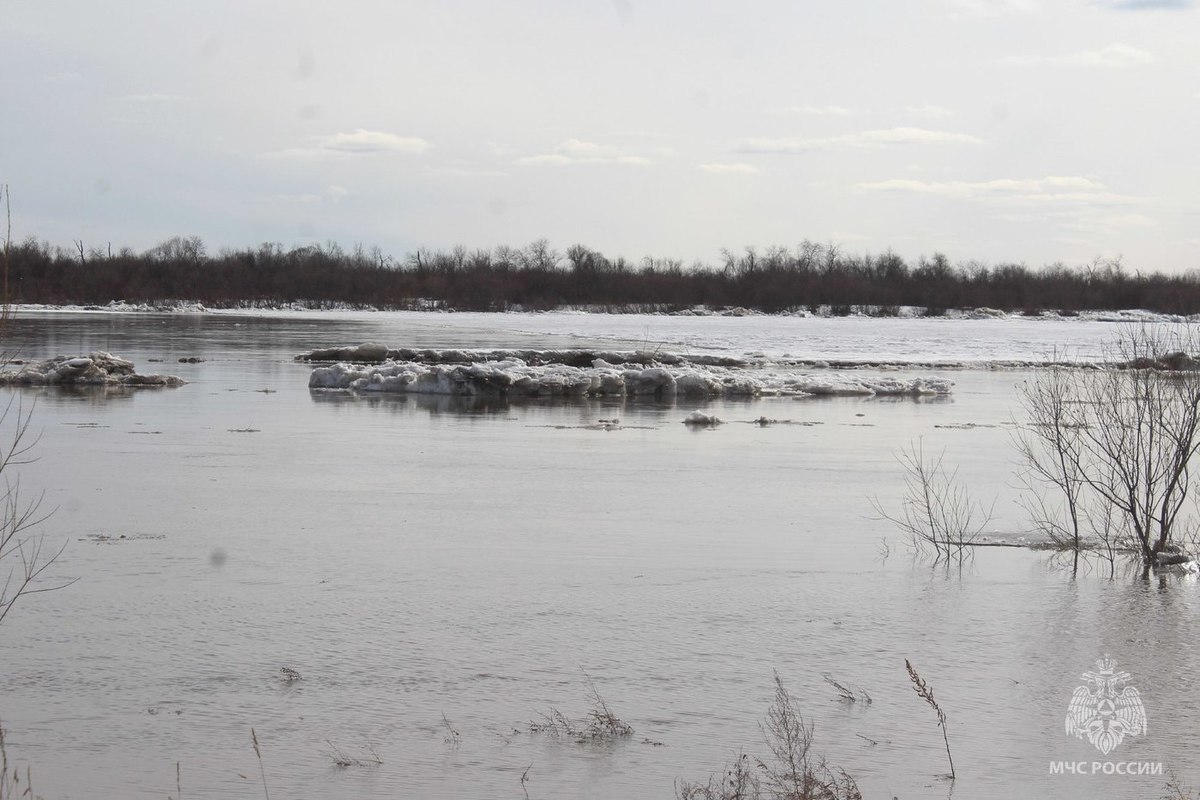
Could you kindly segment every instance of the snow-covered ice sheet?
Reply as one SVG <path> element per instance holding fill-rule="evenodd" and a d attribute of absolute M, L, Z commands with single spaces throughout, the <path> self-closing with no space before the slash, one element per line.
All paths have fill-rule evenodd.
<path fill-rule="evenodd" d="M 314 368 L 310 376 L 309 388 L 363 392 L 525 397 L 680 396 L 687 397 L 826 396 L 904 396 L 945 395 L 951 391 L 952 381 L 943 378 L 868 375 L 865 371 L 841 372 L 802 369 L 761 359 L 731 366 L 696 362 L 663 353 L 663 360 L 623 361 L 614 363 L 596 356 L 587 367 L 556 361 L 552 350 L 528 360 L 509 356 L 493 360 L 462 360 L 458 351 L 441 351 L 424 361 L 388 359 L 378 364 L 356 364 L 346 361 Z M 372 353 L 378 353 L 375 347 L 364 346 Z M 565 351 L 576 358 L 578 351 Z"/>
<path fill-rule="evenodd" d="M 739 358 L 766 357 L 770 359 L 836 365 L 959 366 L 967 368 L 1024 367 L 1065 360 L 1104 361 L 1106 347 L 1113 341 L 1122 325 L 1173 324 L 1176 318 L 1127 311 L 1073 317 L 1039 316 L 904 318 L 766 316 L 675 316 L 656 314 L 596 314 L 561 312 L 532 313 L 310 312 L 335 319 L 360 321 L 372 327 L 369 335 L 383 341 L 409 340 L 414 326 L 435 331 L 452 340 L 459 331 L 463 342 L 486 340 L 497 346 L 519 348 L 532 337 L 573 337 L 587 342 L 610 341 L 615 349 L 666 350 L 690 357 L 702 354 Z"/>

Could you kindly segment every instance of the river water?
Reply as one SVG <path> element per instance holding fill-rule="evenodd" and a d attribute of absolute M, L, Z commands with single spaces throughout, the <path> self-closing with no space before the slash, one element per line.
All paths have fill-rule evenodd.
<path fill-rule="evenodd" d="M 1159 797 L 1167 768 L 1198 784 L 1197 581 L 1183 574 L 1142 581 L 1135 572 L 1069 574 L 1042 552 L 990 547 L 950 570 L 913 555 L 870 502 L 897 509 L 903 486 L 895 452 L 917 438 L 940 451 L 981 499 L 996 503 L 989 536 L 1013 540 L 1029 527 L 1015 501 L 1011 428 L 1022 371 L 986 367 L 992 360 L 1041 358 L 1055 348 L 1095 355 L 1114 327 L 1079 321 L 606 317 L 568 314 L 18 314 L 6 340 L 24 359 L 105 349 L 135 361 L 140 371 L 176 373 L 190 382 L 179 389 L 120 391 L 9 390 L 32 418 L 37 460 L 4 474 L 52 515 L 35 529 L 49 548 L 67 544 L 51 578 L 79 580 L 63 590 L 27 597 L 0 626 L 0 705 L 10 760 L 31 770 L 37 794 L 50 798 L 165 798 L 181 786 L 184 797 L 263 797 L 335 798 L 673 798 L 676 780 L 703 780 L 739 750 L 765 756 L 760 729 L 777 672 L 814 728 L 814 749 L 856 777 L 867 798 Z M 291 359 L 302 350 L 366 341 L 409 347 L 635 348 L 877 361 L 962 361 L 967 368 L 902 368 L 899 372 L 954 379 L 950 398 L 767 398 L 745 401 L 465 401 L 442 397 L 358 397 L 307 389 L 308 367 Z M 1107 755 L 1063 731 L 1071 695 L 1105 653 L 1129 674 L 1145 708 L 1148 729 Z M 529 730 L 552 707 L 579 719 L 590 709 L 590 683 L 635 733 L 619 741 L 585 744 Z M 946 753 L 934 715 L 908 683 L 905 658 L 929 681 L 944 711 L 958 780 L 945 781 Z M 1051 774 L 1053 762 L 1110 764 L 1164 764 L 1164 775 Z M 842 703 L 824 675 L 866 691 L 872 702 Z M 680 422 L 698 407 L 728 423 L 699 431 Z M 365 762 L 374 751 L 383 764 L 336 767 L 333 749 Z M 760 415 L 792 423 L 757 426 Z M 284 665 L 303 678 L 281 680 Z"/>

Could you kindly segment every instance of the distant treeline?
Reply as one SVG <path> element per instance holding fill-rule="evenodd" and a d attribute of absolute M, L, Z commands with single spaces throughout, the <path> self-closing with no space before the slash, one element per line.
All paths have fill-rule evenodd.
<path fill-rule="evenodd" d="M 56 247 L 34 240 L 11 244 L 7 259 L 10 302 L 61 304 L 149 303 L 192 299 L 214 307 L 256 304 L 351 304 L 390 308 L 426 307 L 429 301 L 461 310 L 551 309 L 566 306 L 679 309 L 697 306 L 750 308 L 770 312 L 826 306 L 833 314 L 847 314 L 863 306 L 886 316 L 901 306 L 918 306 L 935 315 L 952 308 L 988 307 L 1017 312 L 1146 309 L 1183 315 L 1200 311 L 1200 272 L 1180 276 L 1127 271 L 1118 260 L 1100 260 L 1079 269 L 1056 264 L 1034 270 L 1019 264 L 988 265 L 973 261 L 952 264 L 942 253 L 910 263 L 895 253 L 851 254 L 835 246 L 806 241 L 797 247 L 722 251 L 719 263 L 685 265 L 680 260 L 647 258 L 637 262 L 609 258 L 580 244 L 559 253 L 543 239 L 521 248 L 419 250 L 398 260 L 375 248 L 346 250 L 336 244 L 285 248 L 277 243 L 210 254 L 199 237 L 174 237 L 145 252 Z"/>

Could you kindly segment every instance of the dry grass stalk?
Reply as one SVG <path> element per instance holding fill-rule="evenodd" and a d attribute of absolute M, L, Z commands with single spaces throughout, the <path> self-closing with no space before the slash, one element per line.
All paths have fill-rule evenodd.
<path fill-rule="evenodd" d="M 13 800 L 26 794 L 26 790 L 22 789 L 20 779 L 20 774 L 17 768 L 13 767 L 10 773 L 5 736 L 3 726 L 0 724 L 0 800 Z M 27 769 L 27 783 L 28 781 L 29 773 Z"/>
<path fill-rule="evenodd" d="M 950 767 L 949 777 L 954 780 L 956 775 L 946 731 L 946 715 L 934 697 L 933 690 L 920 676 L 916 669 L 909 660 L 905 659 L 906 668 L 915 691 L 936 713 L 939 726 L 943 734 L 944 741 Z"/>
<path fill-rule="evenodd" d="M 266 800 L 269 800 L 269 792 L 265 775 L 265 770 L 257 737 L 254 728 L 251 728 L 253 749 L 258 760 L 264 793 Z"/>

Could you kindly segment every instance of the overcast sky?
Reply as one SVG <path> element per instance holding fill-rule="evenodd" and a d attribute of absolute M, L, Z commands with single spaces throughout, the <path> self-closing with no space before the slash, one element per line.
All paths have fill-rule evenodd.
<path fill-rule="evenodd" d="M 648 255 L 715 262 L 722 247 L 794 245 L 807 238 L 865 253 L 893 249 L 908 258 L 941 250 L 954 261 L 1083 262 L 1122 254 L 1131 269 L 1177 271 L 1200 268 L 1200 12 L 1193 0 L 686 0 L 349 0 L 341 3 L 292 0 L 0 0 L 0 181 L 11 185 L 14 238 L 146 248 L 171 235 L 200 235 L 212 250 L 269 242 L 378 245 L 397 256 L 419 247 L 520 245 L 545 236 L 560 250 L 575 243 L 635 260 Z"/>

